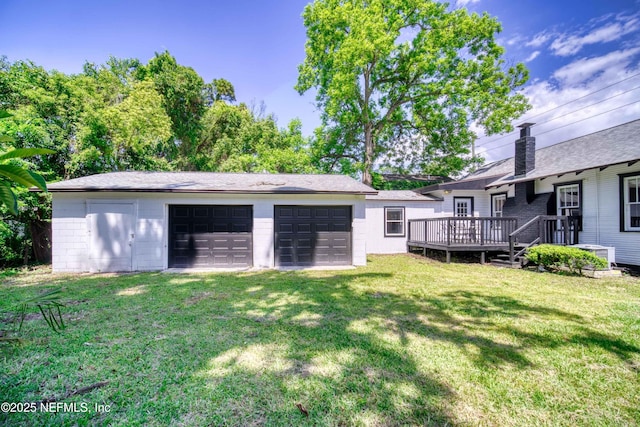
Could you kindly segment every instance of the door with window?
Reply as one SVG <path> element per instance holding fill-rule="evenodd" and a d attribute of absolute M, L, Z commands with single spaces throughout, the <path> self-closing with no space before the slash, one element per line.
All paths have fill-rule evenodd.
<path fill-rule="evenodd" d="M 473 216 L 473 198 L 459 197 L 454 197 L 454 216 L 458 217 L 462 217 Z"/>
<path fill-rule="evenodd" d="M 560 185 L 556 186 L 556 195 L 557 215 L 570 218 L 569 225 L 571 236 L 580 229 L 580 219 L 582 207 L 581 188 L 581 183 L 569 183 L 571 184 Z M 555 242 L 560 243 L 564 242 L 565 236 L 564 221 L 559 220 L 557 226 Z"/>
<path fill-rule="evenodd" d="M 503 216 L 504 205 L 506 201 L 506 196 L 505 192 L 500 194 L 493 194 L 491 197 L 492 217 L 498 218 L 502 218 Z M 502 242 L 502 221 L 496 220 L 497 221 L 492 221 L 488 231 L 490 235 L 485 237 L 493 241 Z"/>
<path fill-rule="evenodd" d="M 580 188 L 579 184 L 572 184 L 557 187 L 557 207 L 559 216 L 579 216 L 580 210 Z"/>
<path fill-rule="evenodd" d="M 475 224 L 475 220 L 471 218 L 473 215 L 473 197 L 454 197 L 454 217 L 459 218 L 450 222 L 450 241 L 456 243 L 464 243 L 475 242 L 478 237 L 476 234 L 477 230 Z"/>

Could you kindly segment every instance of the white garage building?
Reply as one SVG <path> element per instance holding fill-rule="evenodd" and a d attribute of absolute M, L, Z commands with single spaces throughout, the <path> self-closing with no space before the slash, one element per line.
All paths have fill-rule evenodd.
<path fill-rule="evenodd" d="M 341 175 L 241 174 L 190 172 L 116 172 L 79 178 L 48 185 L 53 197 L 52 232 L 53 272 L 90 272 L 163 270 L 171 268 L 252 267 L 256 268 L 366 265 L 366 195 L 376 195 L 377 191 L 349 177 Z"/>

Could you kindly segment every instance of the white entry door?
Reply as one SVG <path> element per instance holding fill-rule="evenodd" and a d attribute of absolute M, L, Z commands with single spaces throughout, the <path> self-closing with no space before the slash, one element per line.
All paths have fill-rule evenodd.
<path fill-rule="evenodd" d="M 90 272 L 113 272 L 132 271 L 132 249 L 135 227 L 135 207 L 133 203 L 122 202 L 90 203 L 88 209 L 89 255 Z"/>

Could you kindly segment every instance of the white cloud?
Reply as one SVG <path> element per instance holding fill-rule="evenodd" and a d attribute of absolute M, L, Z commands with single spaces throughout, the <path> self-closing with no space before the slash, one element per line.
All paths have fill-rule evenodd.
<path fill-rule="evenodd" d="M 534 51 L 523 61 L 526 62 L 530 62 L 532 61 L 539 56 L 541 52 L 539 51 Z"/>
<path fill-rule="evenodd" d="M 638 53 L 640 53 L 640 48 L 629 49 L 614 51 L 605 55 L 597 57 L 579 59 L 557 70 L 553 73 L 553 77 L 566 86 L 578 85 L 595 78 L 603 74 L 616 74 L 615 70 L 627 67 Z"/>
<path fill-rule="evenodd" d="M 457 0 L 456 2 L 456 6 L 459 7 L 465 7 L 470 4 L 476 4 L 480 2 L 480 0 Z"/>
<path fill-rule="evenodd" d="M 508 46 L 519 45 L 523 43 L 525 39 L 524 37 L 520 35 L 516 35 L 516 36 L 509 38 L 506 42 L 506 43 Z"/>
<path fill-rule="evenodd" d="M 576 54 L 584 47 L 588 45 L 610 42 L 621 38 L 626 35 L 640 30 L 640 20 L 637 15 L 629 16 L 619 15 L 613 18 L 616 22 L 606 22 L 602 25 L 584 30 L 579 30 L 572 34 L 568 33 L 558 35 L 556 39 L 551 43 L 550 47 L 554 54 L 561 56 L 570 56 Z M 596 21 L 601 23 L 601 20 Z"/>
<path fill-rule="evenodd" d="M 640 48 L 619 50 L 597 57 L 579 59 L 559 69 L 548 80 L 535 80 L 522 91 L 532 104 L 532 109 L 512 124 L 517 125 L 526 121 L 537 123 L 532 130 L 538 148 L 546 146 L 634 120 L 640 118 L 640 88 L 635 89 L 640 85 Z M 503 137 L 493 136 L 480 138 L 477 142 L 477 152 L 483 154 L 488 162 L 513 156 L 514 142 L 517 138 L 517 130 Z"/>
<path fill-rule="evenodd" d="M 547 41 L 553 37 L 553 34 L 549 32 L 545 31 L 542 32 L 537 34 L 529 41 L 524 45 L 536 48 L 537 48 L 541 46 L 547 42 Z"/>

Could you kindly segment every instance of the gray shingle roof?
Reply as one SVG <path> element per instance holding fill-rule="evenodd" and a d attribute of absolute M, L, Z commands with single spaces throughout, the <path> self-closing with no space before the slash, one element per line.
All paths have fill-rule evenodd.
<path fill-rule="evenodd" d="M 83 177 L 55 183 L 47 185 L 50 192 L 80 192 L 84 191 L 135 192 L 170 192 L 203 193 L 217 192 L 230 193 L 296 193 L 300 194 L 317 193 L 352 194 L 376 194 L 377 191 L 345 175 L 275 174 L 227 173 L 195 172 L 114 172 Z"/>
<path fill-rule="evenodd" d="M 509 158 L 485 165 L 473 173 L 454 183 L 445 183 L 438 186 L 443 189 L 455 185 L 459 186 L 467 181 L 470 185 L 479 180 L 485 179 L 490 182 L 485 186 L 492 187 L 519 182 L 528 181 L 540 178 L 640 160 L 640 119 L 536 150 L 536 168 L 524 177 L 514 177 L 514 158 Z"/>
<path fill-rule="evenodd" d="M 369 200 L 392 201 L 419 201 L 417 202 L 441 201 L 442 199 L 434 196 L 428 195 L 423 195 L 410 190 L 379 190 L 377 195 L 367 195 L 365 199 Z"/>

